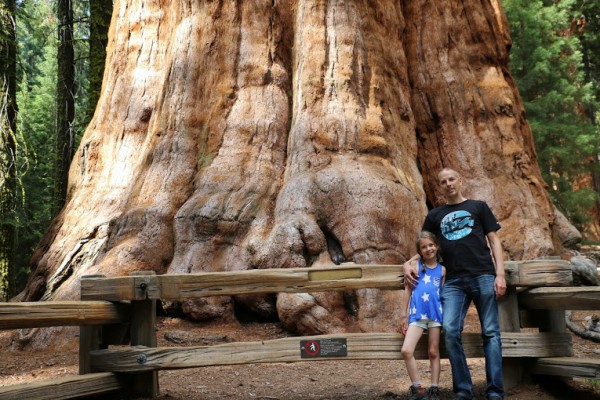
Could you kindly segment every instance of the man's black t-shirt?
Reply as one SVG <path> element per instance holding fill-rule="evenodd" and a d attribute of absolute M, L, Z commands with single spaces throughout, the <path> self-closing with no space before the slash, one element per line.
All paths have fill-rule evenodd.
<path fill-rule="evenodd" d="M 495 266 L 486 239 L 487 234 L 500 229 L 500 225 L 487 204 L 483 201 L 471 200 L 466 200 L 458 204 L 446 205 L 434 209 L 429 212 L 423 225 L 423 229 L 434 233 L 440 241 L 444 266 L 447 270 L 446 279 L 467 276 L 486 274 L 495 274 Z"/>

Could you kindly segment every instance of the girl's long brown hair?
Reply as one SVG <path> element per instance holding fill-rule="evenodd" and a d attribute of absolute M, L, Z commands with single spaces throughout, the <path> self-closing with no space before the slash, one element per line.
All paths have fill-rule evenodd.
<path fill-rule="evenodd" d="M 424 256 L 420 253 L 420 241 L 423 239 L 428 239 L 432 241 L 438 248 L 438 250 L 436 254 L 436 259 L 439 263 L 441 259 L 440 254 L 440 246 L 439 241 L 436 235 L 428 231 L 421 231 L 418 236 L 416 242 L 416 249 L 418 254 L 422 257 Z M 422 267 L 421 272 L 425 272 L 425 265 L 422 261 L 421 263 Z"/>

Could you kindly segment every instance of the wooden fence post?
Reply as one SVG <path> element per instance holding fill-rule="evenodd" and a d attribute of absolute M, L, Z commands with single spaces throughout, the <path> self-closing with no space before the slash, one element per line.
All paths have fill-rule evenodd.
<path fill-rule="evenodd" d="M 498 300 L 500 328 L 501 332 L 520 332 L 520 314 L 516 289 L 513 287 L 508 287 L 504 296 Z M 503 381 L 505 390 L 512 388 L 521 382 L 523 373 L 522 360 L 518 358 L 509 358 L 503 357 L 502 361 L 503 369 Z"/>
<path fill-rule="evenodd" d="M 81 326 L 80 329 L 79 363 L 79 375 L 87 374 L 92 372 L 91 367 L 90 352 L 93 350 L 98 350 L 101 348 L 102 340 L 102 326 Z M 86 275 L 81 277 L 81 281 L 88 278 L 99 278 L 106 277 L 103 275 Z M 80 293 L 80 297 L 82 297 L 83 293 Z"/>
<path fill-rule="evenodd" d="M 130 274 L 137 277 L 135 285 L 136 295 L 140 300 L 131 301 L 131 346 L 138 346 L 157 347 L 156 330 L 156 300 L 147 298 L 147 291 L 148 285 L 145 281 L 145 277 L 152 277 L 156 273 L 152 271 L 141 271 Z M 158 376 L 158 371 L 151 371 L 149 372 L 136 373 L 131 376 L 131 386 L 129 390 L 134 396 L 141 397 L 157 397 L 159 393 Z M 138 362 L 142 365 L 145 361 L 144 356 L 142 353 L 138 358 Z"/>

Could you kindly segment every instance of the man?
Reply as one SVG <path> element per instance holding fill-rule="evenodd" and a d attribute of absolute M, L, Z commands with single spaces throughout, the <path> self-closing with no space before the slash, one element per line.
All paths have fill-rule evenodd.
<path fill-rule="evenodd" d="M 466 199 L 462 193 L 463 180 L 457 171 L 445 167 L 438 175 L 438 180 L 444 192 L 447 203 L 430 211 L 427 216 L 423 225 L 423 230 L 433 232 L 439 238 L 442 250 L 443 264 L 446 268 L 446 280 L 442 289 L 443 327 L 445 343 L 451 365 L 455 399 L 462 400 L 474 398 L 471 378 L 461 338 L 465 317 L 472 300 L 475 305 L 480 319 L 485 359 L 487 384 L 485 397 L 489 400 L 499 400 L 504 398 L 502 367 L 501 343 L 497 299 L 506 293 L 506 285 L 502 247 L 496 231 L 501 228 L 486 202 Z M 418 274 L 413 263 L 407 262 L 404 266 L 405 279 L 412 284 Z"/>

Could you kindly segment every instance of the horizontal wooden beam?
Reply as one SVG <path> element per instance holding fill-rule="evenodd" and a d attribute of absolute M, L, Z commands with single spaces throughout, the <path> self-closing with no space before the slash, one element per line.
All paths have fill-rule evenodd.
<path fill-rule="evenodd" d="M 127 372 L 136 372 L 167 369 L 176 369 L 235 364 L 337 360 L 390 359 L 400 359 L 400 350 L 404 339 L 400 334 L 372 333 L 346 334 L 325 335 L 314 337 L 297 337 L 255 342 L 238 342 L 212 346 L 192 347 L 162 347 L 152 348 L 139 346 L 122 349 L 97 350 L 90 352 L 92 370 L 98 371 Z M 502 333 L 503 357 L 543 357 L 571 355 L 571 336 L 567 333 L 507 333 Z M 302 357 L 301 345 L 312 340 L 320 341 L 327 340 L 345 341 L 347 354 L 341 357 Z M 483 357 L 482 339 L 479 334 L 463 334 L 463 342 L 467 357 Z M 427 359 L 427 341 L 421 341 L 414 355 L 420 359 Z M 448 357 L 443 345 L 440 350 L 442 357 Z"/>
<path fill-rule="evenodd" d="M 600 359 L 591 359 L 568 357 L 554 357 L 552 358 L 541 358 L 535 361 L 531 369 L 531 373 L 542 375 L 551 375 L 567 377 L 600 378 Z"/>
<path fill-rule="evenodd" d="M 74 375 L 74 376 L 41 381 L 23 384 L 19 384 L 0 387 L 0 398 L 4 400 L 44 400 L 51 399 L 55 400 L 70 399 L 92 396 L 111 393 L 122 389 L 116 375 L 109 372 L 81 375 Z"/>
<path fill-rule="evenodd" d="M 564 260 L 558 259 L 539 259 L 541 260 L 515 261 L 506 261 L 505 266 L 507 285 L 515 287 L 538 287 L 561 286 L 571 286 L 573 283 L 572 268 L 570 263 Z"/>
<path fill-rule="evenodd" d="M 600 286 L 587 286 L 585 287 L 568 287 L 538 288 L 532 289 L 518 293 L 519 306 L 523 308 L 530 309 L 565 310 L 596 310 L 600 309 Z"/>
<path fill-rule="evenodd" d="M 294 293 L 369 288 L 398 289 L 403 288 L 403 274 L 401 265 L 366 265 L 347 264 L 338 266 L 333 265 L 329 268 L 265 269 L 187 274 L 175 274 L 151 276 L 137 276 L 113 278 L 101 278 L 97 277 L 81 278 L 81 299 L 128 300 L 157 299 L 168 300 L 224 295 L 289 292 Z"/>
<path fill-rule="evenodd" d="M 187 274 L 151 275 L 107 278 L 98 276 L 82 277 L 81 284 L 81 299 L 86 300 L 139 300 L 150 299 L 173 300 L 211 296 L 285 292 L 292 293 L 313 292 L 368 288 L 391 289 L 402 289 L 404 285 L 404 277 L 401 265 L 363 265 L 348 263 L 337 266 L 332 264 L 326 268 L 263 269 Z M 506 262 L 508 284 L 512 286 L 564 286 L 570 284 L 572 277 L 569 263 L 561 260 L 537 260 L 517 263 Z"/>
<path fill-rule="evenodd" d="M 39 302 L 7 302 L 0 303 L 0 330 L 58 326 L 100 325 L 117 323 L 130 320 L 127 305 L 123 304 L 117 304 L 106 301 L 41 301 Z"/>

